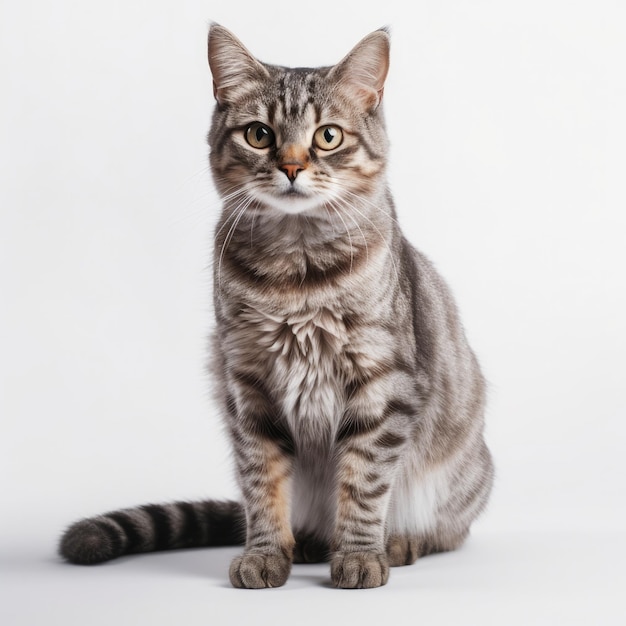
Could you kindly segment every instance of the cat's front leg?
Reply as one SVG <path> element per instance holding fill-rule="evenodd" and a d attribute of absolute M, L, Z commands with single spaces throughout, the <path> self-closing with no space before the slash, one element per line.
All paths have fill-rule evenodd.
<path fill-rule="evenodd" d="M 233 560 L 229 572 L 232 585 L 241 588 L 261 588 L 282 586 L 289 576 L 293 559 L 294 539 L 291 528 L 290 486 L 293 461 L 288 439 L 269 418 L 269 406 L 264 404 L 257 395 L 255 402 L 250 402 L 252 395 L 249 390 L 240 397 L 247 399 L 239 404 L 237 411 L 231 402 L 231 429 L 238 478 L 243 497 L 246 516 L 246 541 L 244 553 Z"/>
<path fill-rule="evenodd" d="M 244 553 L 233 560 L 229 573 L 232 585 L 241 588 L 254 588 L 277 587 L 285 584 L 290 572 L 293 558 L 294 540 L 290 525 L 289 484 L 291 469 L 291 461 L 287 454 L 275 443 L 269 440 L 248 441 L 236 455 L 238 472 L 244 498 L 244 505 L 247 523 L 246 542 Z"/>
<path fill-rule="evenodd" d="M 385 540 L 385 521 L 395 477 L 402 458 L 402 452 L 409 437 L 409 421 L 414 409 L 407 404 L 395 401 L 387 401 L 383 410 L 374 415 L 363 413 L 347 416 L 346 425 L 339 434 L 337 488 L 338 495 L 336 524 L 331 565 L 331 578 L 334 585 L 341 588 L 370 588 L 386 585 L 389 574 L 389 564 Z"/>

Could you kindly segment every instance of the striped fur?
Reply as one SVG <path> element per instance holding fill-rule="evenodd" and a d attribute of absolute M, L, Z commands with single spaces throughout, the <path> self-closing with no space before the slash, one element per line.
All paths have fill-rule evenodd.
<path fill-rule="evenodd" d="M 370 34 L 333 68 L 291 69 L 259 63 L 228 30 L 214 24 L 209 35 L 209 58 L 217 103 L 209 136 L 211 167 L 215 184 L 223 200 L 223 212 L 215 234 L 214 286 L 216 325 L 212 359 L 216 387 L 232 442 L 243 505 L 213 502 L 140 507 L 79 522 L 68 530 L 61 543 L 61 554 L 71 562 L 94 563 L 131 552 L 199 545 L 246 544 L 230 568 L 232 585 L 250 588 L 279 586 L 287 580 L 292 562 L 331 560 L 331 581 L 338 587 L 375 587 L 387 583 L 389 567 L 412 563 L 421 555 L 458 548 L 487 501 L 492 484 L 493 466 L 483 436 L 484 382 L 476 360 L 467 343 L 453 299 L 430 262 L 407 242 L 400 230 L 385 179 L 387 144 L 381 102 L 389 58 L 389 35 L 383 30 Z"/>
<path fill-rule="evenodd" d="M 200 501 L 196 502 L 179 502 L 168 504 L 153 504 L 110 512 L 96 517 L 78 521 L 68 528 L 61 541 L 59 549 L 62 556 L 72 563 L 89 565 L 113 559 L 126 554 L 202 546 L 239 545 L 245 540 L 245 517 L 242 506 L 237 502 Z"/>

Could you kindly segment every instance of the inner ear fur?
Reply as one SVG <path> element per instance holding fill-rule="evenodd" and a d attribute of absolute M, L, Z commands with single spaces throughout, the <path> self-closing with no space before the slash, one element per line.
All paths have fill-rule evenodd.
<path fill-rule="evenodd" d="M 251 83 L 268 76 L 266 69 L 229 30 L 217 24 L 213 24 L 210 28 L 208 39 L 208 60 L 213 78 L 213 85 L 214 95 L 217 101 L 221 105 L 234 102 L 239 94 L 248 89 Z"/>
<path fill-rule="evenodd" d="M 330 72 L 329 77 L 337 80 L 340 87 L 346 91 L 348 96 L 358 102 L 367 110 L 372 110 L 379 106 L 383 96 L 384 86 L 389 67 L 390 45 L 390 37 L 387 29 L 381 29 L 371 33 L 360 41 Z"/>

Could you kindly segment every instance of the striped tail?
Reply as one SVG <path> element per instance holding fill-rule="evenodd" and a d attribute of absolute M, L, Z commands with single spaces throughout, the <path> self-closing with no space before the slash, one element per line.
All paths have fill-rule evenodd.
<path fill-rule="evenodd" d="M 65 531 L 59 545 L 59 554 L 69 562 L 86 565 L 100 563 L 126 554 L 192 547 L 242 545 L 245 540 L 245 515 L 241 504 L 230 501 L 200 501 L 196 502 L 178 502 L 167 504 L 149 504 L 134 508 L 122 509 L 76 522 Z"/>

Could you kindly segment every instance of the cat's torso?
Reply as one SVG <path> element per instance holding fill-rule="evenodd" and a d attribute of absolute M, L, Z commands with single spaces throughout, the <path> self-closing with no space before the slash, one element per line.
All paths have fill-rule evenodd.
<path fill-rule="evenodd" d="M 227 363 L 226 371 L 247 372 L 263 381 L 274 402 L 274 419 L 284 421 L 297 448 L 303 451 L 325 447 L 328 454 L 341 427 L 345 415 L 355 409 L 354 404 L 359 401 L 351 391 L 357 381 L 366 380 L 390 368 L 399 350 L 398 335 L 393 329 L 403 320 L 393 319 L 399 307 L 390 305 L 390 298 L 400 302 L 406 298 L 397 285 L 396 269 L 387 243 L 372 239 L 368 247 L 355 251 L 352 246 L 348 255 L 337 252 L 337 259 L 319 271 L 323 278 L 309 268 L 301 274 L 297 268 L 306 266 L 305 256 L 315 256 L 314 249 L 304 253 L 306 246 L 302 240 L 290 259 L 291 274 L 269 267 L 274 263 L 284 263 L 283 254 L 275 260 L 260 256 L 249 259 L 248 265 L 237 255 L 238 247 L 233 245 L 233 258 L 227 251 L 221 262 L 221 278 L 216 279 L 218 318 L 225 321 L 220 327 L 217 348 L 223 353 Z M 333 244 L 325 243 L 327 253 Z M 320 247 L 318 241 L 311 248 Z"/>

